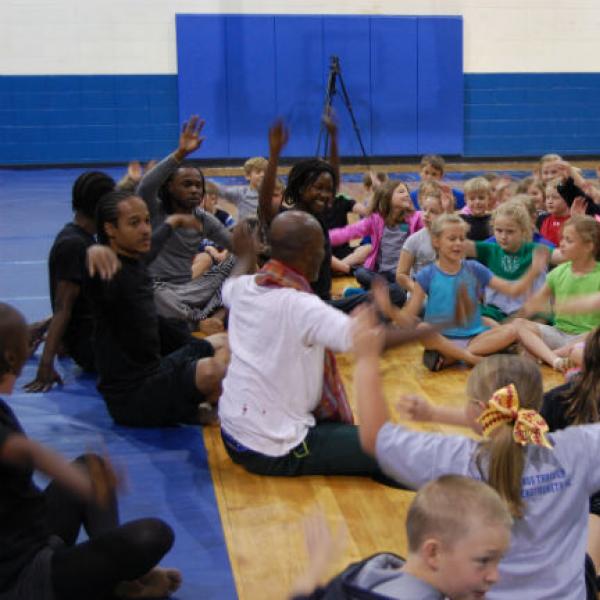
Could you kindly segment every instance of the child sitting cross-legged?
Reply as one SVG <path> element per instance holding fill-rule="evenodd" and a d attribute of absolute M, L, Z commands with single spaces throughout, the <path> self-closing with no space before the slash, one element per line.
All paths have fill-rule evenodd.
<path fill-rule="evenodd" d="M 431 229 L 432 244 L 437 254 L 437 260 L 423 269 L 417 274 L 410 299 L 402 310 L 398 310 L 386 301 L 387 294 L 381 292 L 381 286 L 377 286 L 375 290 L 380 308 L 389 318 L 400 323 L 413 321 L 420 313 L 425 303 L 424 321 L 445 327 L 441 333 L 432 333 L 421 340 L 425 348 L 423 360 L 426 367 L 434 372 L 457 361 L 463 361 L 471 365 L 477 364 L 483 356 L 495 353 L 511 345 L 517 338 L 517 333 L 510 325 L 500 328 L 489 329 L 482 321 L 478 298 L 487 287 L 510 296 L 519 296 L 529 289 L 548 261 L 546 250 L 536 253 L 531 267 L 520 279 L 509 281 L 496 276 L 486 267 L 474 261 L 465 261 L 467 224 L 457 215 L 444 214 L 434 219 Z M 457 303 L 457 297 L 474 308 L 459 324 L 454 324 L 457 310 L 463 302 Z"/>
<path fill-rule="evenodd" d="M 331 535 L 324 519 L 308 521 L 306 529 L 307 547 L 311 564 L 305 575 L 296 582 L 293 595 L 293 600 L 313 600 L 337 597 L 330 594 L 341 585 L 346 589 L 352 589 L 361 598 L 380 598 L 404 600 L 468 600 L 482 597 L 498 582 L 498 565 L 509 546 L 511 526 L 513 521 L 507 506 L 495 490 L 486 484 L 460 475 L 445 475 L 424 485 L 418 492 L 409 507 L 406 519 L 406 533 L 408 540 L 408 555 L 406 562 L 397 555 L 384 552 L 350 566 L 323 588 L 313 589 L 331 556 L 335 554 L 337 539 Z"/>

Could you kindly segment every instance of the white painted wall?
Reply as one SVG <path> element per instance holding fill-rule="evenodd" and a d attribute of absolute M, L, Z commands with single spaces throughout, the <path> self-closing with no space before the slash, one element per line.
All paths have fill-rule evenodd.
<path fill-rule="evenodd" d="M 0 74 L 176 74 L 175 13 L 267 13 L 308 14 L 459 15 L 464 16 L 464 71 L 474 73 L 515 72 L 600 72 L 600 0 L 329 0 L 326 4 L 317 0 L 0 0 Z"/>

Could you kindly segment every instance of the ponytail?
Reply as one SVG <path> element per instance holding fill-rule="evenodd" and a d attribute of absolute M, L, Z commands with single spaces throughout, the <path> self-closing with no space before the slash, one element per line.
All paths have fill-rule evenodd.
<path fill-rule="evenodd" d="M 494 355 L 483 360 L 475 366 L 467 382 L 467 393 L 472 401 L 488 403 L 494 393 L 501 388 L 514 384 L 519 398 L 521 408 L 539 410 L 543 395 L 543 388 L 541 375 L 538 365 L 532 360 L 524 357 L 511 355 Z M 492 436 L 480 444 L 476 459 L 477 465 L 484 480 L 495 489 L 508 505 L 512 515 L 516 518 L 521 518 L 525 510 L 525 504 L 522 498 L 521 487 L 525 461 L 525 448 L 516 442 L 513 437 L 513 424 L 506 423 L 501 425 L 494 431 Z"/>

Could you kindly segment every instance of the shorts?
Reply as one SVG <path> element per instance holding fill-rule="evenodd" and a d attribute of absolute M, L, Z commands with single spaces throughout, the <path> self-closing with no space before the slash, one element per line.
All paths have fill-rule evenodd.
<path fill-rule="evenodd" d="M 470 336 L 466 337 L 448 337 L 447 339 L 451 342 L 456 346 L 462 349 L 467 349 L 467 348 L 469 344 L 476 336 Z"/>
<path fill-rule="evenodd" d="M 574 341 L 582 337 L 583 334 L 571 334 L 564 332 L 553 326 L 538 323 L 537 326 L 541 337 L 545 344 L 552 350 L 557 349 Z"/>
<path fill-rule="evenodd" d="M 128 390 L 121 393 L 104 393 L 103 395 L 110 413 L 115 422 L 122 425 L 147 427 L 170 426 L 182 423 L 194 423 L 197 418 L 198 405 L 205 401 L 204 395 L 196 388 L 196 364 L 199 359 L 211 357 L 215 354 L 212 345 L 204 340 L 195 339 L 190 343 L 162 358 L 156 370 L 147 375 L 132 388 L 128 386 Z"/>

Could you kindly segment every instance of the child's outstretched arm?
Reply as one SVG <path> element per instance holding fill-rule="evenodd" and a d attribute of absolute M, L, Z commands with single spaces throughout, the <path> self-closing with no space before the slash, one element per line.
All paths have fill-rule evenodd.
<path fill-rule="evenodd" d="M 556 304 L 554 308 L 555 312 L 570 314 L 579 314 L 600 311 L 600 292 L 582 296 L 573 297 L 563 302 Z"/>
<path fill-rule="evenodd" d="M 469 427 L 470 423 L 465 412 L 464 408 L 433 405 L 426 399 L 417 395 L 401 395 L 396 406 L 400 413 L 414 421 L 431 422 L 460 426 Z"/>
<path fill-rule="evenodd" d="M 509 281 L 496 276 L 492 277 L 488 285 L 493 289 L 509 296 L 520 296 L 529 290 L 532 286 L 536 278 L 543 272 L 547 265 L 549 260 L 549 252 L 547 248 L 543 246 L 538 246 L 535 251 L 531 266 L 525 274 L 520 279 L 513 281 Z"/>
<path fill-rule="evenodd" d="M 384 396 L 379 366 L 379 359 L 385 340 L 384 328 L 378 324 L 375 311 L 371 306 L 362 310 L 353 316 L 352 334 L 355 359 L 354 381 L 356 402 L 358 407 L 359 425 L 359 437 L 362 448 L 368 455 L 374 455 L 375 451 L 377 436 L 381 428 L 390 419 Z"/>
<path fill-rule="evenodd" d="M 289 131 L 282 119 L 277 119 L 270 128 L 268 133 L 269 151 L 269 157 L 263 180 L 259 190 L 258 207 L 258 215 L 263 224 L 268 227 L 278 212 L 272 205 L 272 200 L 277 174 L 278 163 L 281 152 L 289 140 Z"/>
<path fill-rule="evenodd" d="M 322 118 L 323 123 L 329 135 L 330 151 L 329 162 L 334 170 L 338 184 L 341 182 L 340 175 L 340 163 L 338 139 L 338 128 L 335 114 L 332 108 L 330 106 L 324 114 Z"/>

